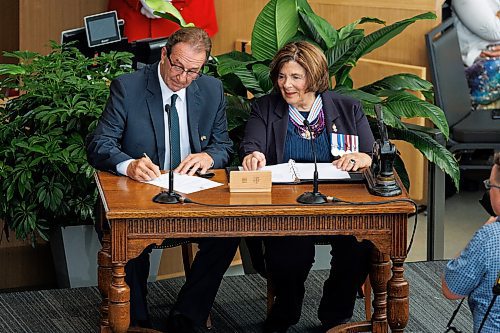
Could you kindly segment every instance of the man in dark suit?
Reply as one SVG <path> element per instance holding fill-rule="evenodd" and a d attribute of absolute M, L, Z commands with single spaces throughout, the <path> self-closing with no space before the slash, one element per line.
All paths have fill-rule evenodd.
<path fill-rule="evenodd" d="M 110 97 L 96 129 L 87 139 L 88 162 L 95 168 L 126 176 L 138 181 L 150 180 L 159 176 L 161 170 L 174 168 L 177 173 L 193 175 L 197 169 L 204 173 L 211 167 L 222 168 L 227 164 L 232 145 L 228 135 L 225 111 L 226 103 L 221 82 L 213 77 L 201 75 L 201 71 L 210 53 L 211 42 L 206 32 L 198 28 L 186 28 L 173 33 L 163 49 L 160 62 L 144 68 L 134 73 L 122 75 L 110 84 Z M 232 261 L 238 245 L 238 239 L 198 239 L 199 250 L 167 321 L 168 333 L 192 332 L 207 319 L 224 273 Z M 126 280 L 131 292 L 131 326 L 151 327 L 146 300 L 150 246 L 140 256 L 129 261 L 126 266 Z M 171 126 L 172 142 L 169 142 L 168 110 L 173 120 Z M 170 145 L 172 145 L 172 165 L 170 165 Z"/>

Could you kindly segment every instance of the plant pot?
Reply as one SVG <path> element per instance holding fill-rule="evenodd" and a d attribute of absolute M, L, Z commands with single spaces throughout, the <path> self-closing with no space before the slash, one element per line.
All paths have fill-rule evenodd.
<path fill-rule="evenodd" d="M 80 287 L 97 286 L 97 254 L 101 247 L 98 237 L 93 225 L 79 225 L 77 226 L 72 226 L 56 228 L 52 234 L 50 241 L 56 274 L 57 284 L 59 288 L 73 288 Z M 150 261 L 150 271 L 149 282 L 156 281 L 157 274 L 161 256 L 161 250 L 155 250 L 151 252 Z"/>

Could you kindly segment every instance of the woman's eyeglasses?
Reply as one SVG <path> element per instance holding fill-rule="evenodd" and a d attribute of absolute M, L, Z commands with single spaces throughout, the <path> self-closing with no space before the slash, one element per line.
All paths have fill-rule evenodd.
<path fill-rule="evenodd" d="M 500 189 L 500 185 L 491 184 L 490 180 L 488 179 L 487 179 L 483 181 L 484 187 L 485 185 L 486 190 L 490 190 L 491 188 L 495 188 Z"/>

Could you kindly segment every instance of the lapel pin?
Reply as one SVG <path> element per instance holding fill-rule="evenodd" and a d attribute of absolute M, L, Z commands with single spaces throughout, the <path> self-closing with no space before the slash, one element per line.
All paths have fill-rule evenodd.
<path fill-rule="evenodd" d="M 337 128 L 335 124 L 336 123 L 332 123 L 332 128 L 333 132 L 337 132 Z"/>
<path fill-rule="evenodd" d="M 202 141 L 206 140 L 206 136 L 201 136 L 200 140 Z"/>

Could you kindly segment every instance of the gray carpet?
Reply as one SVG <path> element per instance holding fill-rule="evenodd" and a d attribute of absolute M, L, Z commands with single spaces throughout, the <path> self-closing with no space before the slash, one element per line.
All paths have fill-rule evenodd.
<path fill-rule="evenodd" d="M 98 325 L 98 307 L 100 296 L 97 288 L 77 288 L 71 289 L 49 290 L 0 294 L 0 332 L 36 332 L 45 333 L 96 332 Z M 212 313 L 214 328 L 209 332 L 260 332 L 260 325 L 265 317 L 265 300 L 266 294 L 265 281 L 256 275 L 226 277 L 221 286 Z M 410 319 L 405 332 L 434 333 L 444 332 L 444 328 L 458 302 L 444 299 L 440 291 L 440 277 L 444 262 L 411 262 L 406 265 L 406 277 L 410 283 Z M 165 318 L 183 282 L 182 278 L 154 282 L 149 285 L 149 303 L 154 324 L 159 328 L 164 327 Z M 288 332 L 312 332 L 319 323 L 316 312 L 320 297 L 322 284 L 328 273 L 327 271 L 312 271 L 306 285 L 307 290 L 301 320 Z M 463 306 L 453 324 L 463 332 L 470 332 L 472 325 L 470 312 L 467 306 Z M 353 318 L 361 321 L 364 317 L 364 301 L 358 300 Z"/>

